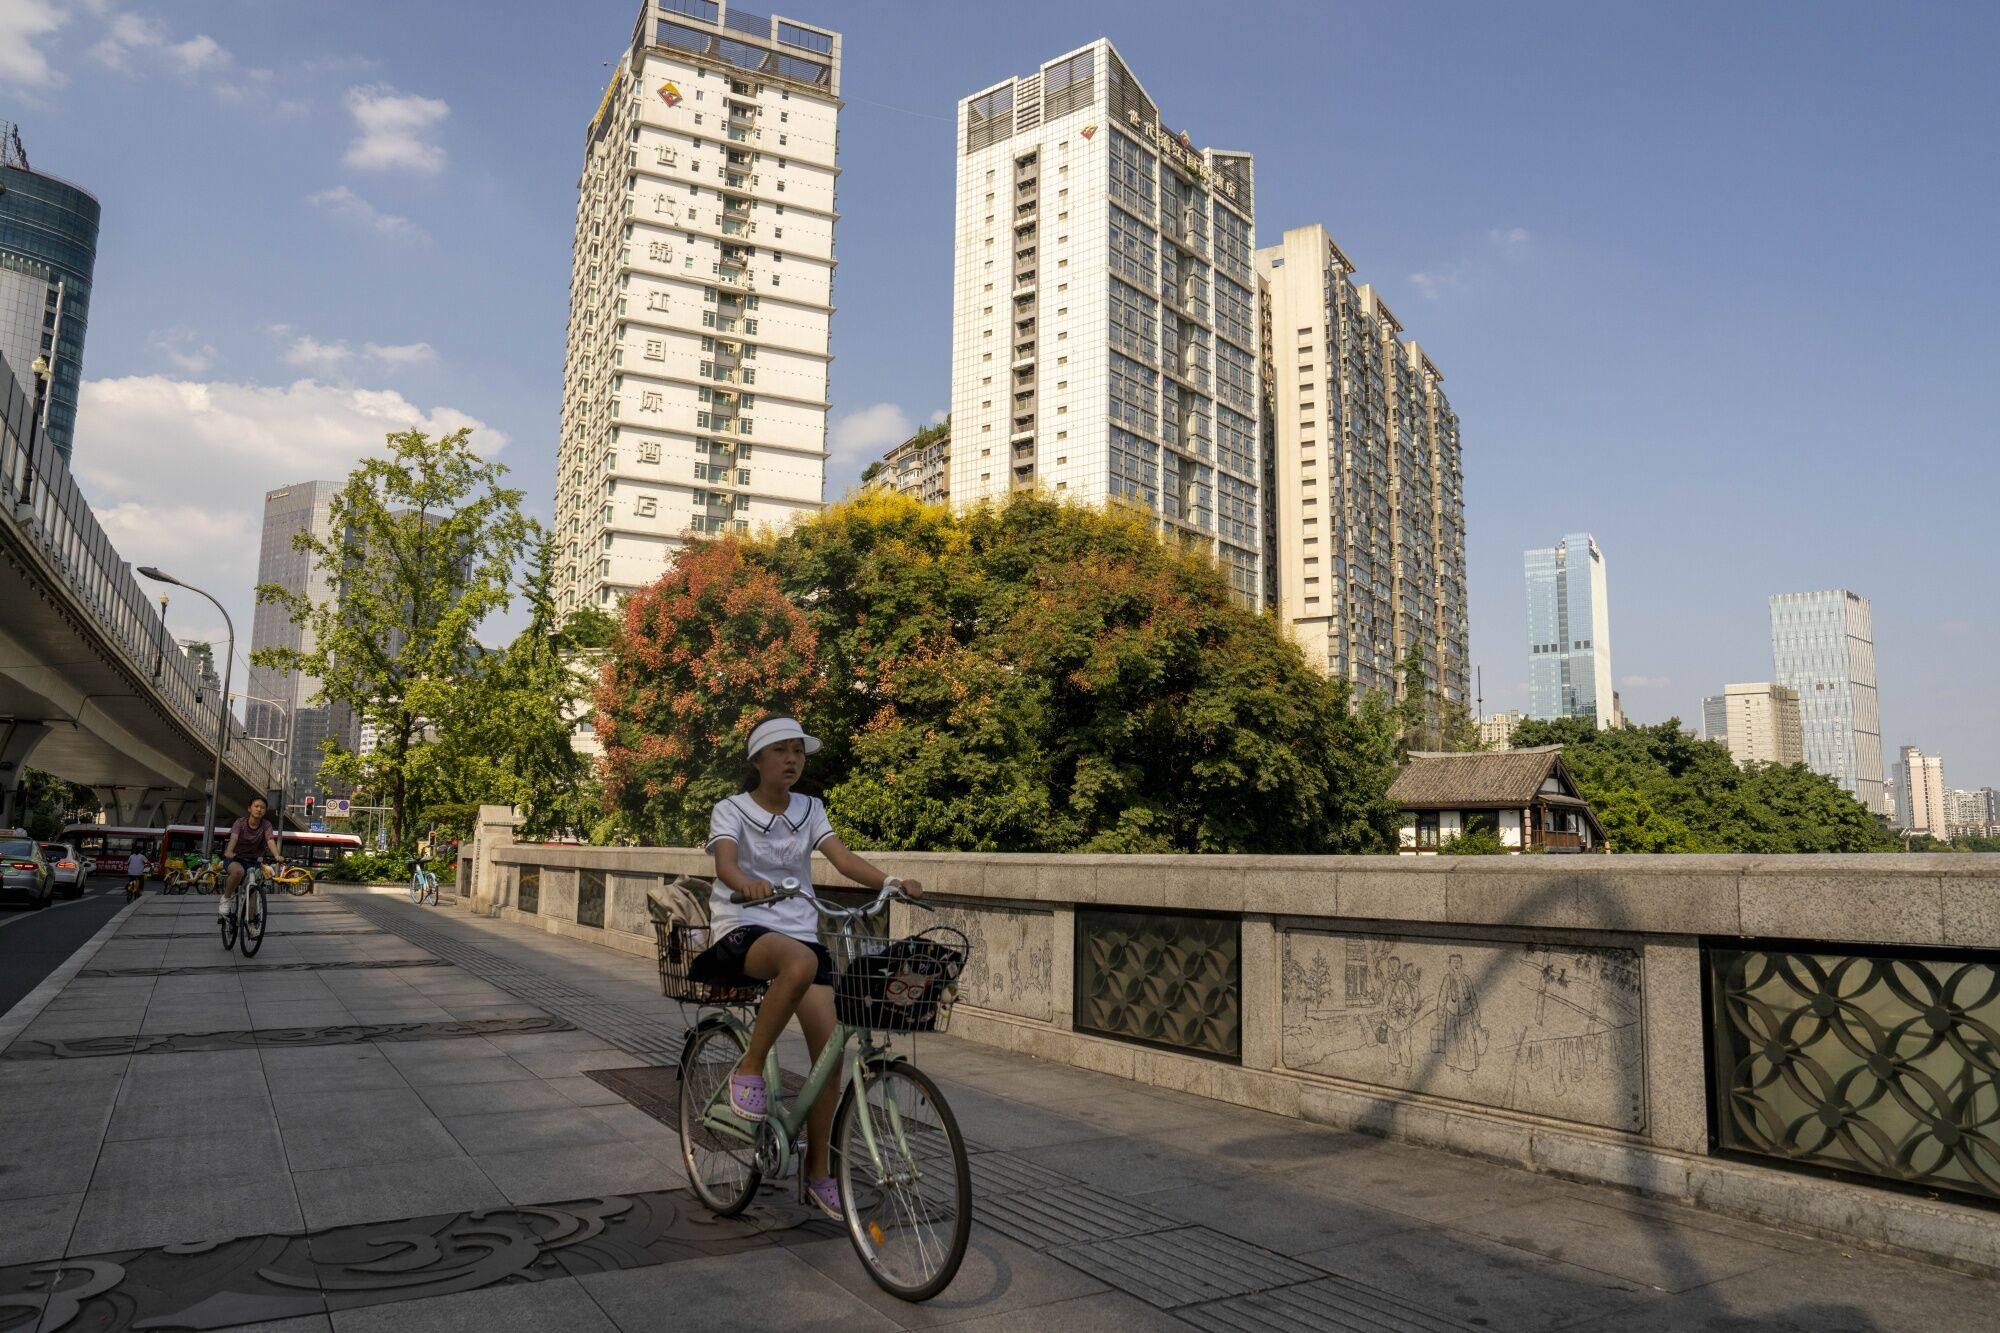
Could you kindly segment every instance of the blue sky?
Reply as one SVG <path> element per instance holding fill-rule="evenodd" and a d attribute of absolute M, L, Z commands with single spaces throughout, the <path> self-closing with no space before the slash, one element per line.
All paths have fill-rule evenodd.
<path fill-rule="evenodd" d="M 1521 551 L 1579 529 L 1595 533 L 1609 562 L 1616 675 L 1632 716 L 1696 718 L 1703 693 L 1770 674 L 1766 598 L 1772 592 L 1847 585 L 1874 602 L 1886 743 L 1943 752 L 1951 785 L 2000 784 L 1994 543 L 1997 276 L 1985 248 L 2000 201 L 1993 162 L 1999 10 L 1975 5 L 1244 5 L 1223 24 L 1194 4 L 818 2 L 795 13 L 843 30 L 846 56 L 834 373 L 836 493 L 883 442 L 947 404 L 952 120 L 956 98 L 1103 33 L 1195 141 L 1258 154 L 1260 238 L 1321 220 L 1440 365 L 1464 425 L 1474 648 L 1490 710 L 1526 703 Z M 0 117 L 19 119 L 35 165 L 85 184 L 105 202 L 77 468 L 125 551 L 217 582 L 245 624 L 255 563 L 255 496 L 284 481 L 338 474 L 389 427 L 475 422 L 544 516 L 550 501 L 581 131 L 637 10 L 632 3 L 294 3 L 289 0 L 0 0 Z M 176 605 L 177 629 L 212 633 L 210 619 Z"/>

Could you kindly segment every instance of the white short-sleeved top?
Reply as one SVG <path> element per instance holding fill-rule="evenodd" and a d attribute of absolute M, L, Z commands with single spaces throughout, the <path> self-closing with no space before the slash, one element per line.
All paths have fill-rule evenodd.
<path fill-rule="evenodd" d="M 777 889 L 787 877 L 799 880 L 802 896 L 763 908 L 731 903 L 729 889 L 718 876 L 712 883 L 710 910 L 712 942 L 741 925 L 760 925 L 810 943 L 818 938 L 819 919 L 812 898 L 811 855 L 833 833 L 822 801 L 794 792 L 785 814 L 771 814 L 746 793 L 719 800 L 712 809 L 710 833 L 704 848 L 712 853 L 717 843 L 725 839 L 737 842 L 739 867 L 748 875 L 764 879 Z"/>

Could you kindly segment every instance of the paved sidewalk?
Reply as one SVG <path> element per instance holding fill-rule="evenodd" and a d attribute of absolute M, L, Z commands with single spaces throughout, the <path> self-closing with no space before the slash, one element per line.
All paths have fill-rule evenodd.
<path fill-rule="evenodd" d="M 276 900 L 269 936 L 255 960 L 221 952 L 210 899 L 148 897 L 112 924 L 76 973 L 0 1052 L 0 1329 L 255 1326 L 282 1329 L 889 1329 L 951 1324 L 970 1330 L 1341 1329 L 1990 1328 L 2000 1285 L 1444 1154 L 1333 1131 L 940 1038 L 922 1044 L 919 1062 L 940 1078 L 975 1150 L 979 1226 L 959 1280 L 935 1302 L 909 1307 L 874 1289 L 840 1233 L 773 1188 L 741 1219 L 717 1221 L 684 1192 L 674 1131 L 589 1072 L 671 1064 L 681 1028 L 680 1008 L 659 998 L 651 962 L 379 893 Z"/>

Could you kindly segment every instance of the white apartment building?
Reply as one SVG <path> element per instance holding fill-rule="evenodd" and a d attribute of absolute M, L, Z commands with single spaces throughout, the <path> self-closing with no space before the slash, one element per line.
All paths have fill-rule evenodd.
<path fill-rule="evenodd" d="M 823 505 L 839 102 L 840 36 L 804 22 L 749 13 L 724 0 L 648 0 L 587 131 L 576 224 L 556 507 L 558 606 L 610 608 L 620 596 L 655 580 L 687 536 L 787 523 Z"/>
<path fill-rule="evenodd" d="M 1887 812 L 1871 610 L 1868 599 L 1841 588 L 1815 592 L 1774 595 L 1770 601 L 1775 680 L 1795 690 L 1799 696 L 1805 760 L 1810 769 L 1832 778 L 1876 813 Z M 1912 813 L 1906 804 L 1898 813 L 1907 824 Z"/>
<path fill-rule="evenodd" d="M 1786 765 L 1804 763 L 1803 737 L 1798 693 L 1789 687 L 1772 682 L 1726 684 L 1722 695 L 1704 699 L 1704 729 L 1707 739 L 1725 741 L 1736 764 L 1746 767 L 1752 763 Z"/>
<path fill-rule="evenodd" d="M 955 505 L 974 505 L 1030 489 L 1087 503 L 1117 502 L 1143 509 L 1167 532 L 1213 554 L 1242 600 L 1261 607 L 1264 590 L 1252 158 L 1247 154 L 1196 148 L 1187 134 L 1172 129 L 1108 40 L 1101 39 L 966 98 L 959 103 L 949 495 Z"/>
<path fill-rule="evenodd" d="M 1897 790 L 1895 798 L 1902 827 L 1940 839 L 1949 838 L 1953 810 L 1948 798 L 1941 755 L 1925 755 L 1917 746 L 1902 746 L 1895 776 Z"/>
<path fill-rule="evenodd" d="M 1286 230 L 1280 245 L 1257 251 L 1256 269 L 1269 308 L 1265 365 L 1278 611 L 1312 662 L 1363 690 L 1400 691 L 1399 663 L 1415 648 L 1423 656 L 1426 693 L 1460 705 L 1471 702 L 1459 422 L 1442 389 L 1443 376 L 1370 285 L 1353 283 L 1354 266 L 1321 225 Z"/>

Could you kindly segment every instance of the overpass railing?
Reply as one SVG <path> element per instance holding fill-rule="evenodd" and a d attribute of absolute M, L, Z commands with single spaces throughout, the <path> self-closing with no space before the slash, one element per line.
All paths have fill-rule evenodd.
<path fill-rule="evenodd" d="M 39 553 L 91 615 L 98 630 L 119 650 L 138 679 L 151 679 L 155 693 L 204 746 L 212 746 L 219 703 L 204 686 L 197 666 L 172 638 L 155 603 L 109 539 L 59 453 L 36 427 L 34 401 L 4 357 L 0 357 L 0 500 L 0 522 L 11 528 L 23 545 Z M 233 720 L 227 760 L 260 789 L 272 786 L 273 765 L 249 744 L 248 732 Z"/>

